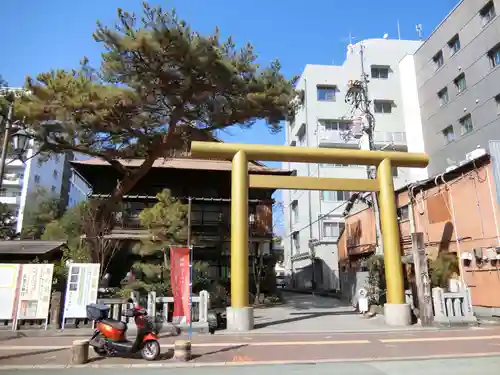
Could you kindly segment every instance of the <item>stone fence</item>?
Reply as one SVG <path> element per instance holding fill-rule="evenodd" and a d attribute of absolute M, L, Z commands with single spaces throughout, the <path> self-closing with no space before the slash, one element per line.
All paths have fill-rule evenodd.
<path fill-rule="evenodd" d="M 473 313 L 472 305 L 469 288 L 453 292 L 447 292 L 441 288 L 433 288 L 432 293 L 434 312 L 434 322 L 442 324 L 457 324 L 455 323 L 469 324 L 476 323 L 477 320 Z"/>
<path fill-rule="evenodd" d="M 162 323 L 167 323 L 176 324 L 179 322 L 173 322 L 172 317 L 174 297 L 156 297 L 156 293 L 152 292 L 147 295 L 147 308 L 149 316 L 155 316 L 160 319 Z M 134 323 L 134 319 L 127 318 L 123 316 L 123 312 L 131 306 L 127 302 L 129 298 L 101 298 L 96 302 L 110 307 L 109 318 L 123 321 L 129 323 L 129 328 L 133 329 Z M 192 297 L 192 310 L 193 324 L 207 324 L 208 311 L 210 304 L 210 297 L 208 291 L 201 291 L 199 295 Z M 51 305 L 49 309 L 48 328 L 55 329 L 59 329 L 61 320 L 61 311 L 63 307 L 61 300 L 60 292 L 55 292 L 51 301 Z M 69 318 L 65 319 L 64 328 L 92 328 L 92 322 L 85 317 L 77 319 Z M 19 320 L 17 329 L 44 329 L 44 321 L 34 320 Z M 13 320 L 0 320 L 0 329 L 13 329 Z M 141 300 L 137 294 L 132 296 L 135 302 Z"/>

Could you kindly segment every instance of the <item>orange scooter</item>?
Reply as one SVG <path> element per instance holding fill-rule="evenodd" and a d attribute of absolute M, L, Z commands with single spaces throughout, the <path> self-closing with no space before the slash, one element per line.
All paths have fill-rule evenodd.
<path fill-rule="evenodd" d="M 153 318 L 147 316 L 146 310 L 138 305 L 126 310 L 123 315 L 129 318 L 134 318 L 137 329 L 137 337 L 132 341 L 126 339 L 127 324 L 121 321 L 107 318 L 110 310 L 108 306 L 99 304 L 91 304 L 86 307 L 87 319 L 95 321 L 95 330 L 89 344 L 99 356 L 122 356 L 134 354 L 140 352 L 143 359 L 150 361 L 157 360 L 161 352 L 158 336 L 158 331 Z M 128 303 L 133 303 L 130 299 Z"/>

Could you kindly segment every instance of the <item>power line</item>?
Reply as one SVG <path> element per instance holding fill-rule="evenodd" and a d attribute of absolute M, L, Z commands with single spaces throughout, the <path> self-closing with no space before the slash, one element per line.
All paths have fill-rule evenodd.
<path fill-rule="evenodd" d="M 329 215 L 333 212 L 340 208 L 348 203 L 348 201 L 343 201 L 342 203 L 335 207 L 331 210 L 324 214 L 321 214 L 316 220 L 312 221 L 307 225 L 297 230 L 292 230 L 290 234 L 287 236 L 282 239 L 285 239 L 290 237 L 295 233 L 300 232 L 305 229 L 307 229 L 313 225 Z"/>

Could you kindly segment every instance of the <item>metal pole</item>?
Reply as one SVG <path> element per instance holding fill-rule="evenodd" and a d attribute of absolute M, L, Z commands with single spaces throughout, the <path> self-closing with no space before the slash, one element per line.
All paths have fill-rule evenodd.
<path fill-rule="evenodd" d="M 380 189 L 379 196 L 383 242 L 384 242 L 386 251 L 384 253 L 385 273 L 387 288 L 387 302 L 390 304 L 405 304 L 405 299 L 403 273 L 401 259 L 401 254 L 400 235 L 397 217 L 396 202 L 392 174 L 392 167 L 390 159 L 385 159 L 378 165 L 377 177 Z"/>
<path fill-rule="evenodd" d="M 190 314 L 189 331 L 188 336 L 190 341 L 192 337 L 192 332 L 193 310 L 192 308 L 193 306 L 192 302 L 193 298 L 193 258 L 194 260 L 193 252 L 193 248 L 191 244 L 191 221 L 192 203 L 192 199 L 190 196 L 188 199 L 188 224 L 187 242 L 189 250 L 190 258 L 190 302 L 189 304 L 190 308 Z"/>
<path fill-rule="evenodd" d="M 370 102 L 368 99 L 368 79 L 364 67 L 364 45 L 360 42 L 360 54 L 362 79 L 366 102 L 364 110 L 369 126 L 369 130 L 366 132 L 368 136 L 369 150 L 375 150 L 374 137 L 374 120 L 369 108 Z M 376 231 L 376 241 L 377 249 L 380 254 L 384 254 L 384 244 L 381 240 L 382 232 L 381 234 L 380 213 L 378 198 L 376 193 L 372 191 L 372 200 L 375 219 Z M 376 173 L 373 173 L 371 166 L 367 166 L 367 175 L 370 180 L 376 178 Z"/>
<path fill-rule="evenodd" d="M 232 192 L 231 209 L 231 308 L 243 308 L 248 307 L 249 303 L 248 296 L 248 227 L 248 161 L 247 154 L 242 151 L 238 151 L 234 156 L 232 162 L 232 177 L 231 188 Z"/>
<path fill-rule="evenodd" d="M 190 247 L 191 247 L 191 223 L 192 217 L 191 219 L 192 211 L 192 197 L 189 197 L 188 200 L 188 214 L 187 231 L 187 246 Z"/>
<path fill-rule="evenodd" d="M 2 143 L 2 147 L 0 159 L 0 188 L 2 187 L 6 161 L 8 149 L 10 134 L 9 134 L 11 126 L 12 117 L 13 109 L 13 103 L 10 103 L 7 118 L 5 124 L 4 138 Z"/>
<path fill-rule="evenodd" d="M 193 257 L 194 259 L 193 252 L 193 247 L 189 245 L 190 261 L 190 315 L 189 330 L 188 334 L 190 342 L 192 338 L 193 328 L 193 311 L 192 307 L 193 295 Z"/>

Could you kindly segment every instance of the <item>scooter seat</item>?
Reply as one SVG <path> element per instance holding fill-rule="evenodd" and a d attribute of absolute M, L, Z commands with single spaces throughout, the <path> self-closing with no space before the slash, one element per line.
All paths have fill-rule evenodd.
<path fill-rule="evenodd" d="M 124 331 L 126 328 L 127 327 L 125 323 L 124 322 L 112 319 L 103 319 L 102 322 L 118 330 Z"/>

